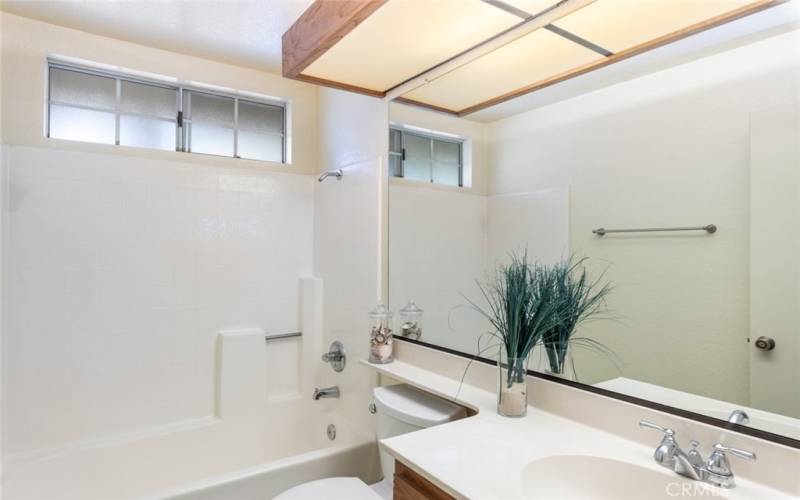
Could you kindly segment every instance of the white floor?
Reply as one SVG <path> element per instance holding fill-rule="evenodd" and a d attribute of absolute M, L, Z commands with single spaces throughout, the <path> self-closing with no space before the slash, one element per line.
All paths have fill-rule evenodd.
<path fill-rule="evenodd" d="M 391 481 L 387 480 L 383 480 L 370 486 L 379 496 L 386 500 L 392 500 L 393 496 L 393 486 Z"/>

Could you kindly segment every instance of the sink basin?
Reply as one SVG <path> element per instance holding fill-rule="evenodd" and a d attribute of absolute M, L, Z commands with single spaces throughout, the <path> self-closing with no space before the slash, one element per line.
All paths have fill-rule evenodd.
<path fill-rule="evenodd" d="M 672 473 L 666 469 L 662 472 L 626 462 L 594 456 L 573 455 L 547 457 L 533 461 L 523 469 L 521 477 L 523 490 L 528 498 L 537 498 L 548 499 L 553 498 L 591 500 L 642 500 L 672 499 L 679 497 L 703 496 L 723 499 L 722 490 L 697 481 L 692 481 Z"/>

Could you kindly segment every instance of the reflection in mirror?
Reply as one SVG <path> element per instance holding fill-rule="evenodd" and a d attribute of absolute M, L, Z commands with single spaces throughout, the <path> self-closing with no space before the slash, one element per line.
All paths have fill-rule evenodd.
<path fill-rule="evenodd" d="M 563 376 L 594 386 L 800 439 L 800 328 L 796 310 L 800 300 L 800 47 L 800 32 L 794 28 L 757 32 L 758 15 L 738 26 L 738 37 L 715 45 L 688 39 L 681 57 L 628 61 L 463 117 L 394 101 L 390 108 L 389 292 L 391 309 L 397 312 L 412 301 L 423 311 L 419 340 L 472 355 L 496 358 L 497 350 L 485 349 L 489 323 L 468 306 L 470 300 L 481 302 L 479 287 L 512 252 L 524 249 L 540 264 L 552 264 L 572 257 L 585 258 L 587 272 L 614 284 L 607 301 L 609 319 L 581 324 L 578 333 L 605 345 L 613 355 L 571 345 L 572 369 Z M 530 369 L 547 370 L 546 356 L 537 348 L 529 361 Z M 616 232 L 612 230 L 681 229 L 676 231 Z M 718 231 L 704 230 L 712 223 Z"/>

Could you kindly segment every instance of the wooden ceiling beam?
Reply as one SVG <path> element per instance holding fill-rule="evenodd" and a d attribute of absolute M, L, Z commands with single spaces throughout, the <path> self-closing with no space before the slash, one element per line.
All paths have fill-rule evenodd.
<path fill-rule="evenodd" d="M 288 78 L 296 78 L 311 64 L 389 0 L 316 0 L 282 36 L 282 75 Z"/>

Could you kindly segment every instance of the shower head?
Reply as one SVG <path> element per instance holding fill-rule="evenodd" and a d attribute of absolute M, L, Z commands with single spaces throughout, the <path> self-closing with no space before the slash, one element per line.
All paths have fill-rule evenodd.
<path fill-rule="evenodd" d="M 333 176 L 337 178 L 337 180 L 341 180 L 343 176 L 343 171 L 342 169 L 339 169 L 335 170 L 327 171 L 320 175 L 318 179 L 318 183 L 323 181 L 330 176 Z"/>

